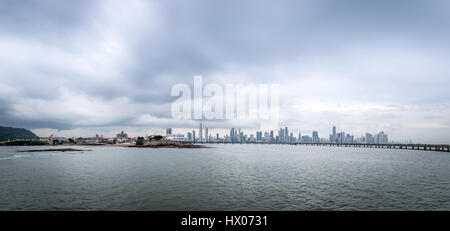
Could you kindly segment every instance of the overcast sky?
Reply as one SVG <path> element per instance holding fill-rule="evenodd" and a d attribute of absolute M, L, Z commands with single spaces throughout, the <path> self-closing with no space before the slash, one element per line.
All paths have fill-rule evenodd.
<path fill-rule="evenodd" d="M 321 137 L 328 137 L 334 124 L 339 130 L 359 136 L 367 132 L 376 133 L 383 130 L 390 135 L 390 139 L 432 143 L 450 143 L 450 0 L 347 1 L 342 0 L 304 1 L 229 1 L 178 1 L 123 1 L 1 0 L 0 8 L 0 125 L 30 128 L 39 135 L 92 136 L 96 134 L 112 135 L 123 129 L 134 135 L 156 132 L 165 127 L 184 128 L 197 128 L 197 121 L 176 121 L 171 118 L 170 105 L 177 98 L 170 96 L 171 87 L 177 83 L 193 84 L 193 75 L 202 75 L 205 82 L 222 84 L 227 83 L 275 83 L 280 84 L 280 126 L 288 126 L 292 131 L 310 134 L 312 130 L 318 130 Z M 228 122 L 211 122 L 211 127 L 231 127 Z"/>

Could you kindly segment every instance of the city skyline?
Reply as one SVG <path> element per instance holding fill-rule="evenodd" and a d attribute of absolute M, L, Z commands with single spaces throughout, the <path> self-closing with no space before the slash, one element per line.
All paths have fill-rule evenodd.
<path fill-rule="evenodd" d="M 259 135 L 264 140 L 267 135 L 271 135 L 273 137 L 280 137 L 280 141 L 284 141 L 285 137 L 295 137 L 297 142 L 298 137 L 305 137 L 306 140 L 300 141 L 298 142 L 314 143 L 339 141 L 334 143 L 347 143 L 342 141 L 348 139 L 350 134 L 352 140 L 353 139 L 359 141 L 361 137 L 367 137 L 368 133 L 373 139 L 380 133 L 387 134 L 385 131 L 379 130 L 378 131 L 368 130 L 361 133 L 351 131 L 347 133 L 348 130 L 342 129 L 338 130 L 336 126 L 332 126 L 329 131 L 309 130 L 311 131 L 293 128 L 292 130 L 287 126 L 281 126 L 277 129 L 254 129 L 236 127 L 228 128 L 209 127 L 208 123 L 196 121 L 198 122 L 197 128 L 142 128 L 138 132 L 134 131 L 130 131 L 126 128 L 121 128 L 104 133 L 100 132 L 93 133 L 63 134 L 56 132 L 43 135 L 41 134 L 36 134 L 40 137 L 46 138 L 50 137 L 71 138 L 93 138 L 91 137 L 112 138 L 118 136 L 118 131 L 122 132 L 127 131 L 126 136 L 128 133 L 130 138 L 147 137 L 150 135 L 161 135 L 165 137 L 171 135 L 183 136 L 182 139 L 186 141 L 190 141 L 195 140 L 199 142 L 206 142 L 206 136 L 215 139 L 218 137 L 222 139 L 231 136 L 229 132 L 234 130 L 237 133 L 242 132 L 250 138 L 250 135 L 256 139 Z M 413 144 L 411 143 L 426 144 L 423 142 L 419 142 L 406 137 L 394 138 L 392 139 L 390 135 L 389 141 L 392 143 L 404 143 Z M 431 144 L 449 144 L 447 143 L 428 143 Z M 188 139 L 189 136 L 193 139 Z"/>
<path fill-rule="evenodd" d="M 246 143 L 325 143 L 348 144 L 414 144 L 413 140 L 389 140 L 388 135 L 383 131 L 374 134 L 367 132 L 362 135 L 356 135 L 342 131 L 337 132 L 336 126 L 333 126 L 331 132 L 328 137 L 319 135 L 319 131 L 312 131 L 310 134 L 297 131 L 290 131 L 288 127 L 282 127 L 276 130 L 259 130 L 255 132 L 249 132 L 239 128 L 231 128 L 227 134 L 219 133 L 215 128 L 210 134 L 208 127 L 201 122 L 198 129 L 189 131 L 185 133 L 179 133 L 176 129 L 168 128 L 165 129 L 165 134 L 153 133 L 142 134 L 135 136 L 129 135 L 122 131 L 114 136 L 107 136 L 97 134 L 94 136 L 81 137 L 83 136 L 64 137 L 60 137 L 52 135 L 48 137 L 40 137 L 44 139 L 62 139 L 68 142 L 70 138 L 75 139 L 81 139 L 85 142 L 96 143 L 103 141 L 109 143 L 123 143 L 134 142 L 141 137 L 147 138 L 158 135 L 162 135 L 163 139 L 167 140 L 195 142 L 201 143 L 205 142 Z"/>
<path fill-rule="evenodd" d="M 318 131 L 312 131 L 311 136 L 305 133 L 297 132 L 298 136 L 294 135 L 294 132 L 289 131 L 288 127 L 282 127 L 277 130 L 268 130 L 264 131 L 260 130 L 253 133 L 249 133 L 239 128 L 231 128 L 228 134 L 222 135 L 218 133 L 208 135 L 208 127 L 201 122 L 198 131 L 199 137 L 194 136 L 195 130 L 186 133 L 186 135 L 179 133 L 170 133 L 169 137 L 166 132 L 166 139 L 170 139 L 182 141 L 199 142 L 217 142 L 240 143 L 321 143 L 356 143 L 379 144 L 386 144 L 390 143 L 387 135 L 383 130 L 376 134 L 372 134 L 368 132 L 359 137 L 345 132 L 345 131 L 336 132 L 336 126 L 333 126 L 331 134 L 329 134 L 329 138 L 325 137 L 320 137 Z M 391 141 L 391 143 L 413 143 L 413 140 L 404 140 L 402 141 Z M 172 128 L 166 129 L 172 131 Z M 203 131 L 205 131 L 205 135 L 203 136 Z"/>

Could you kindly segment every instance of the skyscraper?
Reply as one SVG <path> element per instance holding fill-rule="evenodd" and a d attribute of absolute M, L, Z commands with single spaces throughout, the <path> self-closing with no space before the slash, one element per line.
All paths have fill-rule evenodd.
<path fill-rule="evenodd" d="M 388 142 L 388 135 L 386 134 L 382 131 L 381 132 L 375 135 L 374 139 L 374 143 L 379 144 L 387 144 Z"/>
<path fill-rule="evenodd" d="M 279 140 L 277 141 L 281 142 L 284 142 L 284 129 L 282 128 L 281 127 L 278 133 L 279 135 Z"/>
<path fill-rule="evenodd" d="M 346 134 L 346 139 L 345 143 L 353 143 L 354 141 L 354 136 L 349 134 Z"/>
<path fill-rule="evenodd" d="M 318 133 L 317 131 L 313 131 L 312 134 L 312 138 L 314 143 L 318 143 L 319 142 L 319 138 Z"/>
<path fill-rule="evenodd" d="M 367 133 L 365 135 L 365 142 L 368 144 L 373 144 L 374 142 L 374 137 L 371 135 L 373 134 Z"/>
<path fill-rule="evenodd" d="M 195 131 L 194 129 L 192 132 L 192 141 L 195 142 L 196 142 L 196 138 Z"/>
<path fill-rule="evenodd" d="M 208 142 L 209 142 L 209 138 L 208 127 L 205 126 L 205 141 Z"/>
<path fill-rule="evenodd" d="M 333 126 L 332 133 L 332 140 L 329 142 L 336 142 L 337 141 L 336 130 L 336 126 Z"/>
<path fill-rule="evenodd" d="M 270 132 L 269 134 L 269 132 L 265 132 L 264 135 L 264 142 L 271 142 Z"/>
<path fill-rule="evenodd" d="M 242 142 L 240 143 L 244 142 L 244 134 L 241 130 L 240 128 L 239 130 L 239 142 Z"/>
<path fill-rule="evenodd" d="M 235 142 L 235 129 L 233 128 L 231 128 L 230 133 L 230 142 Z"/>
<path fill-rule="evenodd" d="M 288 127 L 285 127 L 284 134 L 284 142 L 289 142 L 289 134 Z"/>
<path fill-rule="evenodd" d="M 262 140 L 262 131 L 257 131 L 256 134 L 256 140 L 257 142 L 261 142 Z"/>
<path fill-rule="evenodd" d="M 346 136 L 345 132 L 341 132 L 337 134 L 337 137 L 336 142 L 339 143 L 345 143 L 346 141 Z"/>
<path fill-rule="evenodd" d="M 172 135 L 172 128 L 167 128 L 166 131 L 166 137 Z"/>
<path fill-rule="evenodd" d="M 270 132 L 270 142 L 274 142 L 275 138 L 274 137 L 274 133 L 272 129 Z"/>
<path fill-rule="evenodd" d="M 199 141 L 202 142 L 203 142 L 203 138 L 202 133 L 203 127 L 202 123 L 200 123 L 199 128 Z"/>

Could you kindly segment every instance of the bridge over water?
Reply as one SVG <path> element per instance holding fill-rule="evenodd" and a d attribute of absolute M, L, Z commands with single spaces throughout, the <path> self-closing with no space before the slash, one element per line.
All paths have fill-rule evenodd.
<path fill-rule="evenodd" d="M 319 146 L 340 147 L 344 147 L 367 148 L 372 148 L 395 149 L 419 150 L 430 151 L 450 152 L 450 145 L 444 145 L 422 144 L 367 144 L 345 143 L 315 143 L 283 142 L 247 142 L 243 143 L 239 142 L 194 142 L 197 144 L 242 144 L 275 145 L 292 145 L 315 146 Z"/>

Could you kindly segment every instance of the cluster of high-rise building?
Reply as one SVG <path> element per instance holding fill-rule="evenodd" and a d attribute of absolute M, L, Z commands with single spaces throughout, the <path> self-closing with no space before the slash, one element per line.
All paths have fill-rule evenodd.
<path fill-rule="evenodd" d="M 272 130 L 268 131 L 258 131 L 254 134 L 245 134 L 242 129 L 231 128 L 229 132 L 222 136 L 218 133 L 214 135 L 211 133 L 209 128 L 200 122 L 198 131 L 194 130 L 186 134 L 174 133 L 172 128 L 167 128 L 165 136 L 157 135 L 141 137 L 145 140 L 152 140 L 152 137 L 158 136 L 166 140 L 181 141 L 186 141 L 196 143 L 213 142 L 228 143 L 343 143 L 348 144 L 352 143 L 371 144 L 389 144 L 388 135 L 382 131 L 374 135 L 367 133 L 360 137 L 356 138 L 352 135 L 344 132 L 337 132 L 336 126 L 333 126 L 332 131 L 328 138 L 321 138 L 318 131 L 312 131 L 311 135 L 306 135 L 299 132 L 295 134 L 286 127 L 281 128 L 276 131 Z M 104 138 L 103 135 L 97 135 L 94 137 L 86 137 L 88 138 L 76 137 L 68 138 L 51 136 L 47 138 L 42 138 L 41 141 L 53 144 L 71 143 L 86 144 L 120 144 L 135 143 L 139 137 L 129 137 L 127 133 L 122 131 L 113 138 Z"/>
<path fill-rule="evenodd" d="M 258 131 L 254 134 L 245 134 L 242 129 L 231 128 L 229 132 L 221 137 L 218 132 L 214 135 L 211 133 L 209 128 L 202 123 L 200 123 L 198 131 L 194 130 L 187 132 L 187 135 L 173 132 L 172 128 L 167 128 L 165 136 L 159 136 L 165 140 L 182 141 L 186 141 L 196 143 L 213 142 L 228 143 L 342 143 L 348 144 L 352 143 L 359 144 L 389 144 L 388 135 L 382 131 L 374 135 L 367 133 L 360 137 L 356 138 L 352 135 L 344 132 L 337 132 L 336 126 L 333 126 L 332 131 L 328 138 L 321 138 L 318 131 L 312 131 L 311 135 L 306 135 L 299 132 L 295 135 L 287 126 L 276 131 L 272 130 L 268 131 Z M 42 139 L 42 141 L 50 143 L 69 143 L 92 144 L 113 144 L 134 143 L 138 139 L 130 137 L 123 130 L 113 138 L 104 138 L 103 135 L 97 135 L 93 137 L 84 138 L 80 137 L 76 138 L 51 137 Z M 150 136 L 147 135 L 142 138 L 149 140 L 156 135 Z"/>
<path fill-rule="evenodd" d="M 320 138 L 318 131 L 312 131 L 311 135 L 303 135 L 299 132 L 296 137 L 293 132 L 290 132 L 288 127 L 281 128 L 275 132 L 273 130 L 267 131 L 256 131 L 256 134 L 245 134 L 241 129 L 231 128 L 228 134 L 222 137 L 217 133 L 214 135 L 210 134 L 208 127 L 200 123 L 198 132 L 198 136 L 196 136 L 196 131 L 188 132 L 186 138 L 179 136 L 177 140 L 184 139 L 185 141 L 196 142 L 217 142 L 240 143 L 357 143 L 380 144 L 385 144 L 389 143 L 388 136 L 383 131 L 375 135 L 368 133 L 356 139 L 353 135 L 342 132 L 337 132 L 336 126 L 333 126 L 332 131 L 328 138 Z M 173 137 L 172 130 L 170 128 L 166 130 L 166 137 Z"/>
<path fill-rule="evenodd" d="M 341 132 L 337 133 L 335 128 L 337 127 L 333 126 L 332 133 L 330 136 L 329 141 L 332 143 L 357 143 L 378 144 L 388 144 L 389 142 L 388 135 L 383 132 L 385 131 L 382 131 L 375 135 L 373 135 L 370 133 L 366 133 L 365 135 L 358 138 L 356 138 L 352 135 L 344 133 L 346 132 Z"/>

